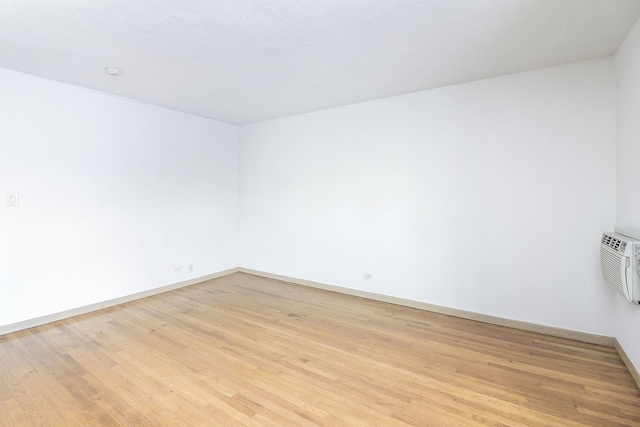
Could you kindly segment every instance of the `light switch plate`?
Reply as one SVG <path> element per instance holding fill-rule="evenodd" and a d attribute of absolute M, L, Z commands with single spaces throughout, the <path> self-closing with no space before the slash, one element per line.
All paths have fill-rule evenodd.
<path fill-rule="evenodd" d="M 19 193 L 17 192 L 8 192 L 7 195 L 7 206 L 19 206 Z"/>

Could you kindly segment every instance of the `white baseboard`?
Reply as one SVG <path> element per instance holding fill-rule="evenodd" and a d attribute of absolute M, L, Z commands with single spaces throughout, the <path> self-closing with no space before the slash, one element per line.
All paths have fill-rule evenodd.
<path fill-rule="evenodd" d="M 84 306 L 40 317 L 6 325 L 0 326 L 0 335 L 6 334 L 38 326 L 68 318 L 84 314 L 133 301 L 203 282 L 225 276 L 239 271 L 237 267 L 227 270 L 191 279 L 177 283 L 160 287 L 110 300 Z"/>
<path fill-rule="evenodd" d="M 614 346 L 627 368 L 633 378 L 640 389 L 640 373 L 620 344 L 617 339 L 614 339 Z"/>
<path fill-rule="evenodd" d="M 414 308 L 471 320 L 522 330 L 584 342 L 613 347 L 616 340 L 612 337 L 565 329 L 504 318 L 457 309 L 411 300 L 331 285 L 264 272 L 240 267 L 238 271 L 244 273 L 330 291 Z"/>

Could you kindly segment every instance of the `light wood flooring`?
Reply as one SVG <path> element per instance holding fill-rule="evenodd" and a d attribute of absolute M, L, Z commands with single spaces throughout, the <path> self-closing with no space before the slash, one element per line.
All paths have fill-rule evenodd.
<path fill-rule="evenodd" d="M 640 426 L 640 391 L 613 348 L 550 337 L 318 290 L 240 273 L 75 318 L 0 337 L 0 426 L 378 426 Z"/>

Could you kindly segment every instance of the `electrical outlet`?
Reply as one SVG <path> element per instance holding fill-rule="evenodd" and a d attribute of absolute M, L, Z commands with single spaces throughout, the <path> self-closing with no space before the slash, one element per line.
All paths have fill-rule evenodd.
<path fill-rule="evenodd" d="M 182 266 L 176 266 L 174 269 L 174 273 L 181 273 L 182 271 Z"/>
<path fill-rule="evenodd" d="M 372 281 L 373 281 L 373 278 L 372 274 L 368 273 L 363 273 L 362 278 L 363 280 Z"/>
<path fill-rule="evenodd" d="M 188 267 L 188 271 L 189 273 L 193 273 L 194 271 L 194 264 L 189 264 Z"/>

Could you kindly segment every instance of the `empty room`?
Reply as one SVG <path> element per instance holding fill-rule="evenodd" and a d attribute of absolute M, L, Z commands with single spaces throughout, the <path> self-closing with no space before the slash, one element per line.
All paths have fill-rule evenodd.
<path fill-rule="evenodd" d="M 640 157 L 640 0 L 502 0 L 154 1 L 0 0 L 0 413 L 0 426 L 640 426 L 640 182 L 634 170 Z"/>

